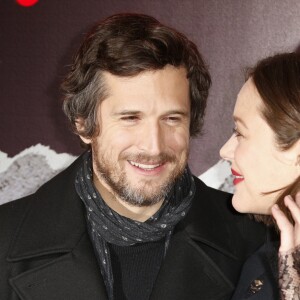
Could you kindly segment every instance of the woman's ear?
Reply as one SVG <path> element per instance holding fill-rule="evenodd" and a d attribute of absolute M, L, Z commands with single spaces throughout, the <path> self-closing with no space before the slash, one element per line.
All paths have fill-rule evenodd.
<path fill-rule="evenodd" d="M 84 119 L 80 118 L 77 118 L 75 122 L 75 124 L 78 134 L 80 138 L 85 144 L 89 144 L 91 143 L 91 139 L 86 137 L 82 134 L 85 130 L 85 124 Z"/>
<path fill-rule="evenodd" d="M 294 155 L 294 166 L 295 164 L 298 168 L 300 173 L 300 139 L 292 146 L 291 150 L 293 151 Z"/>

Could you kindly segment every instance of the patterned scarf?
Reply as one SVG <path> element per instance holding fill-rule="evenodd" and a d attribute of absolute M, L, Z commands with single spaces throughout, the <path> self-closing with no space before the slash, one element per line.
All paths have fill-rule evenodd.
<path fill-rule="evenodd" d="M 120 215 L 109 207 L 106 204 L 93 184 L 92 158 L 90 150 L 83 155 L 83 162 L 78 171 L 75 183 L 75 187 L 78 194 L 86 206 L 88 230 L 93 244 L 96 255 L 107 290 L 109 299 L 113 299 L 113 277 L 110 254 L 109 252 L 108 243 L 115 244 L 121 246 L 130 246 L 135 244 L 156 241 L 165 238 L 165 255 L 167 250 L 172 232 L 175 226 L 180 220 L 184 218 L 191 206 L 195 191 L 195 185 L 193 177 L 188 167 L 184 170 L 184 174 L 177 180 L 161 208 L 150 218 L 146 222 L 141 222 L 130 219 Z"/>

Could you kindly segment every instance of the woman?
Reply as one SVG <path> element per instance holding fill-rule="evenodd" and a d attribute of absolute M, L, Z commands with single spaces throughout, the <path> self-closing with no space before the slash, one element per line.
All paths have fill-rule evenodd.
<path fill-rule="evenodd" d="M 267 58 L 259 62 L 249 73 L 248 79 L 239 93 L 235 106 L 233 117 L 235 124 L 234 133 L 220 151 L 221 157 L 231 162 L 232 173 L 234 177 L 235 193 L 232 200 L 234 208 L 239 212 L 252 214 L 256 220 L 261 221 L 270 226 L 266 242 L 244 265 L 238 286 L 232 299 L 236 300 L 249 299 L 280 299 L 284 300 L 291 299 L 300 299 L 300 55 L 295 53 L 284 53 Z M 280 230 L 280 238 L 275 234 Z"/>

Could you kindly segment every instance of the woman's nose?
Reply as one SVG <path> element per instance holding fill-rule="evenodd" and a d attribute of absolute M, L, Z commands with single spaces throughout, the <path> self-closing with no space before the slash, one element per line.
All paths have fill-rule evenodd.
<path fill-rule="evenodd" d="M 232 161 L 234 158 L 234 154 L 237 144 L 237 140 L 234 134 L 233 134 L 222 147 L 220 150 L 220 156 L 225 160 Z"/>

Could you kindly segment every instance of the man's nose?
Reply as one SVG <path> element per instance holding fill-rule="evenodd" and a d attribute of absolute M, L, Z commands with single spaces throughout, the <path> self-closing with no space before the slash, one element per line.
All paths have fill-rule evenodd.
<path fill-rule="evenodd" d="M 164 145 L 164 134 L 163 130 L 162 125 L 159 124 L 159 122 L 152 122 L 144 126 L 144 127 L 140 137 L 140 149 L 152 155 L 158 155 L 162 152 Z"/>
<path fill-rule="evenodd" d="M 234 134 L 233 134 L 222 147 L 220 150 L 220 156 L 225 160 L 232 161 L 234 158 L 234 154 L 237 144 L 237 140 Z"/>

